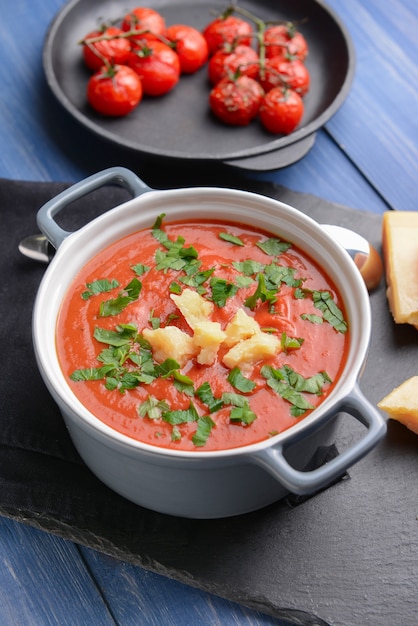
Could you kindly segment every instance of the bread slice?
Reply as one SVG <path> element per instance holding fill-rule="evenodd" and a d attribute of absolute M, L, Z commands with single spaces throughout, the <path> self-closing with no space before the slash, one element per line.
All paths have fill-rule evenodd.
<path fill-rule="evenodd" d="M 400 324 L 408 323 L 418 328 L 418 212 L 400 211 L 388 211 L 383 215 L 382 244 L 386 278 L 388 303 L 395 322 Z"/>
<path fill-rule="evenodd" d="M 418 434 L 418 376 L 414 376 L 406 381 L 396 388 L 391 391 L 388 395 L 379 402 L 377 406 L 382 410 L 386 412 L 390 418 L 399 421 L 416 434 Z"/>

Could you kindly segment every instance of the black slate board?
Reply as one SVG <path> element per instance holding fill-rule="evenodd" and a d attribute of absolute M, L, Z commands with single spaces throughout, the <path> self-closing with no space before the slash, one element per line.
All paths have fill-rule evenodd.
<path fill-rule="evenodd" d="M 35 217 L 37 209 L 66 185 L 0 180 L 0 253 L 2 272 L 0 307 L 2 349 L 11 360 L 0 376 L 2 407 L 0 419 L 0 514 L 7 516 L 99 550 L 297 624 L 344 626 L 416 626 L 418 607 L 418 437 L 397 423 L 390 423 L 387 437 L 375 450 L 348 472 L 350 476 L 309 499 L 288 498 L 261 511 L 231 519 L 206 521 L 183 520 L 147 511 L 124 500 L 99 482 L 82 463 L 72 445 L 56 407 L 45 388 L 36 369 L 31 342 L 31 312 L 34 298 L 44 267 L 22 257 L 16 249 L 21 238 L 36 230 Z M 398 383 L 418 372 L 418 332 L 410 327 L 395 327 L 387 310 L 384 283 L 371 296 L 373 319 L 372 346 L 361 386 L 370 401 L 377 402 Z M 215 178 L 218 185 L 244 188 L 281 199 L 321 221 L 353 227 L 379 248 L 381 223 L 380 216 L 356 211 L 269 184 L 249 181 L 229 173 L 226 178 Z M 81 202 L 65 226 L 73 229 L 105 208 L 124 201 L 123 191 L 98 192 Z M 340 424 L 335 444 L 340 450 L 358 435 L 360 426 L 352 419 Z M 187 174 L 171 171 L 161 185 L 161 172 L 149 172 L 145 180 L 153 187 L 181 185 Z M 204 173 L 194 178 L 194 184 L 207 184 Z M 16 376 L 16 372 L 24 372 L 24 383 Z"/>

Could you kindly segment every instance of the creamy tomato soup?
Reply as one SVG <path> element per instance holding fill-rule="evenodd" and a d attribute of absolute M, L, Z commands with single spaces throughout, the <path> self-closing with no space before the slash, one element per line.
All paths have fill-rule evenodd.
<path fill-rule="evenodd" d="M 97 418 L 123 434 L 148 444 L 172 449 L 209 451 L 239 447 L 264 440 L 288 428 L 305 417 L 329 395 L 343 368 L 348 347 L 349 331 L 342 300 L 335 286 L 317 264 L 300 249 L 274 235 L 243 225 L 202 221 L 167 223 L 159 215 L 153 227 L 132 234 L 111 245 L 90 261 L 77 276 L 64 299 L 57 324 L 56 339 L 60 364 L 74 394 Z"/>

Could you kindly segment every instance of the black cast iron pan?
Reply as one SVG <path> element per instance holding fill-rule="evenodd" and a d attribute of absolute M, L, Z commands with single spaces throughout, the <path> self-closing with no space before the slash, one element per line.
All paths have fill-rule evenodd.
<path fill-rule="evenodd" d="M 133 0 L 71 0 L 56 16 L 47 33 L 44 46 L 43 63 L 48 85 L 62 106 L 86 129 L 115 145 L 132 150 L 143 156 L 167 162 L 174 160 L 201 162 L 221 162 L 235 167 L 256 170 L 270 170 L 288 165 L 304 156 L 314 143 L 315 133 L 338 109 L 348 94 L 354 73 L 354 54 L 352 42 L 345 28 L 334 13 L 321 0 L 243 0 L 238 3 L 262 19 L 298 21 L 300 29 L 308 41 L 310 51 L 306 63 L 311 75 L 311 89 L 304 99 L 305 111 L 300 127 L 288 136 L 274 136 L 265 131 L 258 120 L 243 128 L 226 126 L 214 118 L 208 107 L 209 84 L 206 66 L 194 75 L 183 76 L 174 90 L 161 98 L 144 98 L 136 110 L 125 118 L 109 119 L 96 114 L 86 102 L 86 85 L 90 74 L 84 66 L 79 41 L 103 20 L 118 20 L 138 4 Z M 201 29 L 228 5 L 212 0 L 150 0 L 145 5 L 162 12 L 168 24 L 185 23 Z"/>

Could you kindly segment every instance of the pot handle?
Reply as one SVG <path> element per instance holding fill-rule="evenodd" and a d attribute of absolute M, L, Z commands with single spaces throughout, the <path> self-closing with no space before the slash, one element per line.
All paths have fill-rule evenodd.
<path fill-rule="evenodd" d="M 376 446 L 386 433 L 386 422 L 378 411 L 364 396 L 356 384 L 354 389 L 344 398 L 338 406 L 332 408 L 332 415 L 344 411 L 350 414 L 368 428 L 366 435 L 352 446 L 324 465 L 312 471 L 299 471 L 292 467 L 284 457 L 284 446 L 280 445 L 264 449 L 251 455 L 251 460 L 265 469 L 291 492 L 296 494 L 305 495 L 324 487 L 338 478 L 351 466 L 357 462 Z M 308 433 L 302 434 L 298 433 L 286 443 L 286 447 L 300 439 L 304 438 Z"/>
<path fill-rule="evenodd" d="M 72 233 L 61 228 L 53 218 L 60 211 L 72 202 L 103 186 L 113 184 L 126 188 L 131 194 L 135 197 L 152 190 L 135 174 L 129 169 L 122 167 L 112 167 L 98 172 L 75 184 L 62 192 L 42 206 L 37 213 L 37 224 L 40 229 L 55 248 L 58 248 L 64 240 Z"/>

